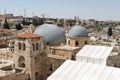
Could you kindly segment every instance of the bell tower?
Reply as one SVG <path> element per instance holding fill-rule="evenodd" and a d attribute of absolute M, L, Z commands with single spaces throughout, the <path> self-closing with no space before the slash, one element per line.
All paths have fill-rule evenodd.
<path fill-rule="evenodd" d="M 15 49 L 13 59 L 14 57 L 15 68 L 24 68 L 26 71 L 26 73 L 28 76 L 27 80 L 36 80 L 40 78 L 40 66 L 41 68 L 40 59 L 40 55 L 43 49 L 42 46 L 43 48 L 42 40 L 42 36 L 41 36 L 34 34 L 30 33 L 26 33 L 24 34 L 18 35 L 16 38 L 15 45 Z"/>

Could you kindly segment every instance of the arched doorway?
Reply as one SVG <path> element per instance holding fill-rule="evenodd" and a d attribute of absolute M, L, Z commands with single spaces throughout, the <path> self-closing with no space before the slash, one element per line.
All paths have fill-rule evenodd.
<path fill-rule="evenodd" d="M 79 46 L 79 42 L 77 40 L 75 43 L 75 46 Z"/>
<path fill-rule="evenodd" d="M 52 71 L 53 71 L 53 64 L 50 64 L 50 66 L 49 70 Z"/>
<path fill-rule="evenodd" d="M 85 44 L 88 44 L 86 40 L 85 39 Z"/>
<path fill-rule="evenodd" d="M 26 80 L 32 80 L 30 78 L 30 74 L 28 73 L 27 72 Z"/>
<path fill-rule="evenodd" d="M 18 66 L 22 68 L 25 68 L 25 58 L 22 56 L 20 56 L 18 60 L 18 64 L 19 62 Z"/>

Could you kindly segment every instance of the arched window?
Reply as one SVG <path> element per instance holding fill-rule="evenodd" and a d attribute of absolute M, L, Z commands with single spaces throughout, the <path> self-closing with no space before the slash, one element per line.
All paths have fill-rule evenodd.
<path fill-rule="evenodd" d="M 34 43 L 32 44 L 33 50 L 34 51 L 35 51 L 35 47 Z"/>
<path fill-rule="evenodd" d="M 79 42 L 77 40 L 75 43 L 76 46 L 79 46 Z"/>
<path fill-rule="evenodd" d="M 116 39 L 117 42 L 119 39 Z"/>
<path fill-rule="evenodd" d="M 114 67 L 117 67 L 117 65 L 118 64 L 114 63 Z"/>
<path fill-rule="evenodd" d="M 75 60 L 75 58 L 74 53 L 71 58 L 71 60 Z"/>
<path fill-rule="evenodd" d="M 36 80 L 37 80 L 38 76 L 38 72 L 35 72 L 35 76 Z"/>
<path fill-rule="evenodd" d="M 26 77 L 26 80 L 32 80 L 30 78 L 30 74 L 28 73 Z"/>
<path fill-rule="evenodd" d="M 85 44 L 88 44 L 86 40 L 85 39 Z"/>
<path fill-rule="evenodd" d="M 52 53 L 54 56 L 55 54 L 55 50 L 53 48 Z"/>
<path fill-rule="evenodd" d="M 21 63 L 21 65 L 19 67 L 25 68 L 25 63 Z"/>
<path fill-rule="evenodd" d="M 70 40 L 68 40 L 68 45 L 70 45 Z"/>
<path fill-rule="evenodd" d="M 18 49 L 21 50 L 21 43 L 18 43 Z"/>
<path fill-rule="evenodd" d="M 36 43 L 36 50 L 38 50 L 38 43 Z"/>
<path fill-rule="evenodd" d="M 53 66 L 54 65 L 50 64 L 50 71 L 53 71 Z"/>
<path fill-rule="evenodd" d="M 24 42 L 23 45 L 23 51 L 26 50 L 26 46 Z"/>
<path fill-rule="evenodd" d="M 20 56 L 18 60 L 18 64 L 19 62 L 18 66 L 22 68 L 25 68 L 25 58 L 22 56 Z"/>

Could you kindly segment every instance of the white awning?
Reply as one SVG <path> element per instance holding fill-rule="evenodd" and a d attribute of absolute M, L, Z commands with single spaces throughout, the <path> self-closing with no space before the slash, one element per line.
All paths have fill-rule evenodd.
<path fill-rule="evenodd" d="M 120 80 L 120 69 L 118 68 L 110 67 L 102 65 L 93 64 L 91 63 L 87 63 L 76 61 L 74 61 L 68 60 L 64 62 L 50 77 L 49 76 L 47 80 Z"/>
<path fill-rule="evenodd" d="M 89 45 L 85 45 L 76 55 L 76 61 L 84 62 L 97 64 L 101 64 L 106 65 L 107 59 L 108 57 L 111 53 L 113 49 L 113 47 L 98 46 Z"/>

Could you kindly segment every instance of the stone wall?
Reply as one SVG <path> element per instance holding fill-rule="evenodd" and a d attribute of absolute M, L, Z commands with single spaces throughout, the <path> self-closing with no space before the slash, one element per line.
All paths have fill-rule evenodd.
<path fill-rule="evenodd" d="M 90 44 L 90 38 L 88 37 L 77 37 L 75 38 L 67 38 L 67 42 L 68 40 L 67 44 L 73 47 L 80 46 L 78 47 L 82 47 L 86 44 Z"/>
<path fill-rule="evenodd" d="M 117 67 L 120 68 L 120 55 L 116 55 L 114 56 L 109 56 L 107 60 L 107 66 Z"/>

